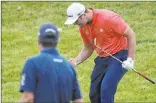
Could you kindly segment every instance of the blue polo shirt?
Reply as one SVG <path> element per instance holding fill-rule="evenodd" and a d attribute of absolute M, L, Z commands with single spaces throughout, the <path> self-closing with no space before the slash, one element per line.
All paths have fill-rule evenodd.
<path fill-rule="evenodd" d="M 60 55 L 57 49 L 48 48 L 43 50 L 38 54 L 28 59 L 27 59 L 22 72 L 22 76 L 20 86 L 20 92 L 24 92 L 26 91 L 33 92 L 35 97 L 35 103 L 50 103 L 55 102 L 64 103 L 68 103 L 73 100 L 82 98 L 81 97 L 81 95 L 78 82 L 75 71 L 71 65 L 65 58 Z"/>

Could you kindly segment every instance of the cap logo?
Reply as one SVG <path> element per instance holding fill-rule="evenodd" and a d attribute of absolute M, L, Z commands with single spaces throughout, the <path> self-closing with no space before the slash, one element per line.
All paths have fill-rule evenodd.
<path fill-rule="evenodd" d="M 46 34 L 48 32 L 56 33 L 57 32 L 53 29 L 47 29 L 45 30 Z"/>
<path fill-rule="evenodd" d="M 101 32 L 105 31 L 101 28 L 100 31 Z"/>
<path fill-rule="evenodd" d="M 66 15 L 69 17 L 73 17 L 73 15 Z"/>
<path fill-rule="evenodd" d="M 82 15 L 84 11 L 81 11 L 78 15 L 77 13 L 78 16 Z"/>

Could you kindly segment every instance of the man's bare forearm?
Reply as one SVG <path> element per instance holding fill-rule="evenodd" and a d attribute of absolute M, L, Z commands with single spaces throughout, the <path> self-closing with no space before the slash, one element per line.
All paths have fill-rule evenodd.
<path fill-rule="evenodd" d="M 136 38 L 135 34 L 131 28 L 130 27 L 126 29 L 128 30 L 125 32 L 125 36 L 127 37 L 128 43 L 128 57 L 131 57 L 133 60 L 135 58 L 136 44 Z"/>
<path fill-rule="evenodd" d="M 131 57 L 133 60 L 135 57 L 135 53 L 136 41 L 135 36 L 132 36 L 131 39 L 128 39 L 128 57 Z M 135 33 L 132 34 L 135 35 Z"/>
<path fill-rule="evenodd" d="M 80 64 L 81 63 L 91 56 L 94 50 L 91 45 L 86 45 L 88 46 L 84 46 L 81 50 L 79 54 L 75 59 L 76 61 L 76 65 Z"/>

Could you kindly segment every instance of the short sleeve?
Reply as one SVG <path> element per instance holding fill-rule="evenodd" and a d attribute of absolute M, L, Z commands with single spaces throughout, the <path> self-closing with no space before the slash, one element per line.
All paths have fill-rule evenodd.
<path fill-rule="evenodd" d="M 84 31 L 81 27 L 79 30 L 81 35 L 81 37 L 83 41 L 84 45 L 85 43 L 86 45 L 90 43 L 88 39 L 84 33 Z"/>
<path fill-rule="evenodd" d="M 117 35 L 123 35 L 126 30 L 128 26 L 128 24 L 118 15 L 113 16 L 112 18 L 108 19 L 108 23 L 111 29 L 111 31 L 115 32 Z"/>
<path fill-rule="evenodd" d="M 32 59 L 31 61 L 30 59 L 26 61 L 23 69 L 21 78 L 20 87 L 20 92 L 29 91 L 30 92 L 34 92 L 35 91 L 36 79 L 35 71 L 35 67 L 32 61 Z"/>
<path fill-rule="evenodd" d="M 82 97 L 79 85 L 77 78 L 77 75 L 75 70 L 74 69 L 73 67 L 74 76 L 73 81 L 73 90 L 72 88 L 73 92 L 72 95 L 73 93 L 72 98 L 73 102 L 74 100 L 82 98 Z"/>

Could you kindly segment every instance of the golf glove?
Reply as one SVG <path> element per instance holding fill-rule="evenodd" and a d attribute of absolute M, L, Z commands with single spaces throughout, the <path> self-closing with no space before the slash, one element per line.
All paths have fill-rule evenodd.
<path fill-rule="evenodd" d="M 124 68 L 128 70 L 132 70 L 134 67 L 134 62 L 132 58 L 127 58 L 127 60 L 123 61 L 122 66 Z"/>

